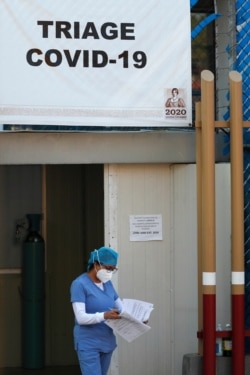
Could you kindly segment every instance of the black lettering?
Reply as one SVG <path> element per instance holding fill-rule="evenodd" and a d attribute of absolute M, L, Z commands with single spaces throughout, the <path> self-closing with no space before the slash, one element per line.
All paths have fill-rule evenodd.
<path fill-rule="evenodd" d="M 80 37 L 80 23 L 78 22 L 74 22 L 74 37 L 75 39 L 79 39 Z"/>
<path fill-rule="evenodd" d="M 42 60 L 40 59 L 35 59 L 34 61 L 33 56 L 34 55 L 42 55 L 42 51 L 39 49 L 31 49 L 27 52 L 26 56 L 27 62 L 32 66 L 40 66 L 42 64 Z"/>
<path fill-rule="evenodd" d="M 109 22 L 108 23 L 104 23 L 101 27 L 101 34 L 103 37 L 104 38 L 109 40 L 116 39 L 118 35 L 117 26 L 115 23 Z"/>
<path fill-rule="evenodd" d="M 135 24 L 133 23 L 121 23 L 121 40 L 133 40 L 135 39 L 135 35 L 127 35 L 130 34 L 134 34 L 134 30 Z"/>
<path fill-rule="evenodd" d="M 49 26 L 51 26 L 55 23 L 52 21 L 37 21 L 37 24 L 42 26 L 42 37 L 44 38 L 48 38 Z"/>
<path fill-rule="evenodd" d="M 82 35 L 80 35 L 81 29 L 81 23 L 79 22 L 57 21 L 56 22 L 52 21 L 38 20 L 36 24 L 42 27 L 42 38 L 49 38 L 49 34 L 51 26 L 55 25 L 55 37 L 58 39 L 65 37 L 67 39 L 79 39 L 81 36 L 81 39 L 86 39 L 90 37 L 94 39 L 100 39 L 96 26 L 94 22 L 87 22 L 83 30 Z M 122 23 L 119 25 L 113 22 L 105 22 L 100 27 L 100 31 L 101 35 L 104 39 L 111 40 L 117 39 L 120 35 L 120 40 L 135 40 L 135 23 Z"/>
<path fill-rule="evenodd" d="M 83 67 L 89 67 L 89 51 L 87 50 L 83 50 Z"/>
<path fill-rule="evenodd" d="M 56 24 L 56 38 L 60 38 L 62 37 L 62 33 L 67 39 L 71 39 L 72 37 L 69 31 L 71 29 L 71 25 L 70 22 L 64 21 L 57 21 Z"/>
<path fill-rule="evenodd" d="M 70 67 L 74 67 L 76 66 L 80 56 L 81 52 L 81 50 L 76 50 L 74 54 L 73 59 L 69 50 L 64 50 L 64 53 L 69 66 Z"/>
<path fill-rule="evenodd" d="M 48 66 L 50 66 L 54 67 L 59 66 L 62 62 L 62 55 L 59 50 L 53 49 L 49 49 L 45 54 L 45 61 Z M 52 56 L 54 55 L 55 57 L 54 62 Z"/>
<path fill-rule="evenodd" d="M 93 67 L 96 68 L 101 68 L 106 66 L 108 62 L 108 56 L 105 51 L 95 50 L 97 51 L 93 51 Z"/>
<path fill-rule="evenodd" d="M 89 37 L 93 37 L 95 39 L 99 39 L 99 36 L 96 29 L 94 22 L 88 22 L 86 25 L 85 29 L 82 35 L 82 39 L 87 39 Z"/>

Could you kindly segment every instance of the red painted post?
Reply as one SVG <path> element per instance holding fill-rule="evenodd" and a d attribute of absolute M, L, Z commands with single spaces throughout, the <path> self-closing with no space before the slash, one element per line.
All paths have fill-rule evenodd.
<path fill-rule="evenodd" d="M 245 303 L 244 298 L 244 294 L 238 295 L 233 293 L 232 298 L 232 375 L 244 375 L 245 373 L 245 335 L 244 324 L 245 326 L 244 319 L 244 309 L 245 309 L 244 305 Z"/>
<path fill-rule="evenodd" d="M 202 205 L 202 228 L 201 232 L 202 262 L 202 282 L 203 304 L 203 375 L 216 375 L 215 342 L 216 306 L 215 305 L 216 297 L 215 242 L 215 140 L 214 117 L 214 75 L 209 71 L 206 70 L 201 73 L 201 142 L 202 148 L 201 152 L 202 174 L 202 195 L 201 199 Z"/>
<path fill-rule="evenodd" d="M 216 316 L 215 312 L 216 308 L 216 294 L 203 294 L 203 375 L 216 375 L 216 366 L 215 347 L 215 343 L 216 339 L 215 332 L 216 320 L 215 316 Z"/>
<path fill-rule="evenodd" d="M 232 375 L 245 375 L 245 355 L 244 344 L 245 340 L 244 321 L 244 270 L 244 203 L 243 180 L 243 130 L 242 107 L 242 79 L 240 73 L 233 71 L 229 73 L 230 81 L 230 121 L 231 149 L 231 222 L 232 244 L 232 308 Z"/>

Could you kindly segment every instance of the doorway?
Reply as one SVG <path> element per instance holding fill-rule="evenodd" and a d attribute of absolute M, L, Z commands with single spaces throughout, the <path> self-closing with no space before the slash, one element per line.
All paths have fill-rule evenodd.
<path fill-rule="evenodd" d="M 47 346 L 49 350 L 47 356 L 51 365 L 67 365 L 76 363 L 76 357 L 73 347 L 72 333 L 73 323 L 73 315 L 70 303 L 70 284 L 75 277 L 86 270 L 89 252 L 103 245 L 104 235 L 103 165 L 46 165 L 45 182 L 46 190 L 45 194 L 46 228 L 47 268 L 46 275 L 48 295 L 47 302 L 47 318 L 48 324 L 47 329 L 48 337 Z"/>
<path fill-rule="evenodd" d="M 46 315 L 46 331 L 45 336 L 46 366 L 56 366 L 75 365 L 77 361 L 73 348 L 73 314 L 70 302 L 70 285 L 73 279 L 85 270 L 89 252 L 95 248 L 103 245 L 104 239 L 104 228 L 103 165 L 70 165 L 66 165 L 1 165 L 0 170 L 1 182 L 0 191 L 1 221 L 0 232 L 0 294 L 3 298 L 0 311 L 0 326 L 1 344 L 0 367 L 20 367 L 22 363 L 21 348 L 22 343 L 21 322 L 22 300 L 19 293 L 22 283 L 22 266 L 21 261 L 22 243 L 15 240 L 15 226 L 16 220 L 23 217 L 28 213 L 43 213 L 42 225 L 43 229 L 42 234 L 45 240 L 46 260 L 46 293 L 45 297 Z"/>

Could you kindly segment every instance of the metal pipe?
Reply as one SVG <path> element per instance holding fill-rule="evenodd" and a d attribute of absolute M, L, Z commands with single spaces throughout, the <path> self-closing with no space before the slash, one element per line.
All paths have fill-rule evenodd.
<path fill-rule="evenodd" d="M 205 69 L 201 74 L 201 109 L 202 131 L 202 278 L 203 300 L 203 375 L 216 375 L 215 343 L 216 307 L 216 272 L 215 265 L 216 261 L 215 250 L 215 142 L 214 119 L 214 74 Z"/>
<path fill-rule="evenodd" d="M 232 259 L 231 273 L 232 311 L 232 375 L 243 375 L 245 374 L 244 331 L 244 241 L 244 203 L 243 170 L 243 131 L 242 108 L 242 79 L 240 73 L 233 71 L 229 73 L 230 85 L 230 108 L 231 162 L 231 211 Z"/>
<path fill-rule="evenodd" d="M 202 151 L 201 140 L 202 140 L 201 135 L 201 127 L 197 125 L 196 130 L 196 175 L 197 197 L 197 261 L 198 283 L 198 332 L 201 332 L 203 329 L 203 322 L 202 289 L 202 209 L 201 211 L 202 203 L 201 199 L 202 195 L 202 154 L 201 149 Z M 201 103 L 197 102 L 195 106 L 196 122 L 199 125 L 201 121 Z M 198 344 L 198 352 L 201 356 L 203 353 L 203 343 L 202 339 L 199 339 Z"/>

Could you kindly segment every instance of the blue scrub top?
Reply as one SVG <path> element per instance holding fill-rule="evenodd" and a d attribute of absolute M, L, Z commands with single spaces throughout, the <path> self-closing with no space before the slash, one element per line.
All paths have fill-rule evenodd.
<path fill-rule="evenodd" d="M 117 292 L 115 290 L 111 281 L 109 281 L 103 284 L 105 290 L 101 290 L 90 278 L 86 272 L 78 277 L 72 282 L 70 290 L 71 294 L 71 302 L 80 302 L 85 303 L 86 313 L 104 312 L 114 308 L 114 303 L 118 296 Z M 103 352 L 109 352 L 115 349 L 116 345 L 116 339 L 111 328 L 107 326 L 104 322 L 87 325 L 79 325 L 75 319 L 74 334 L 75 350 L 90 350 L 92 349 Z"/>

